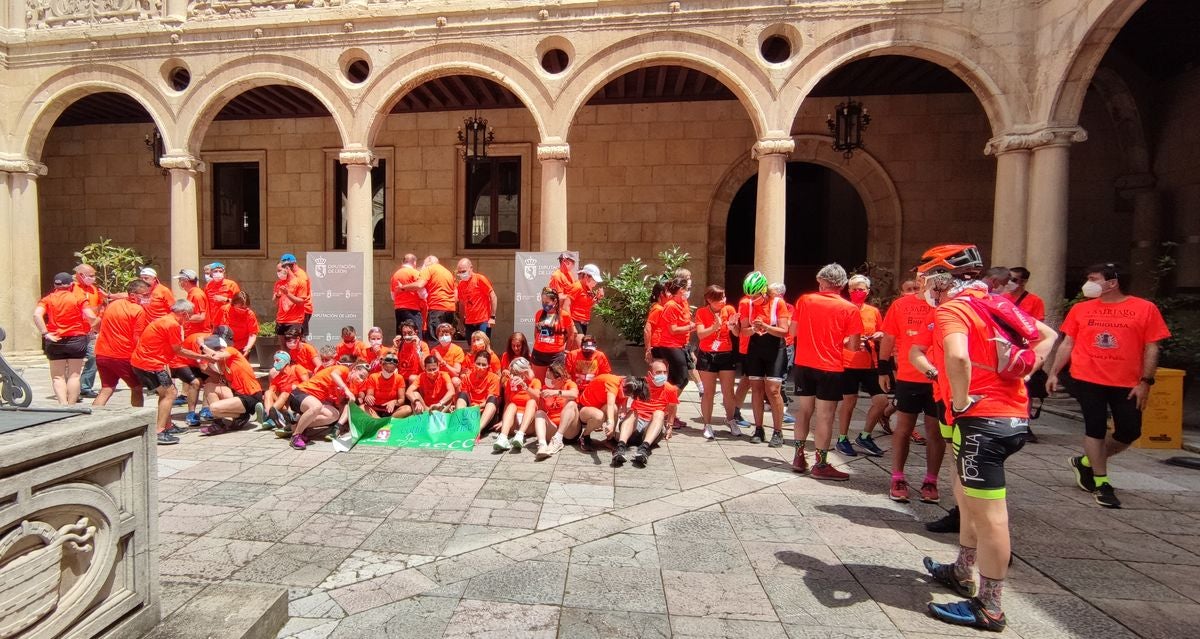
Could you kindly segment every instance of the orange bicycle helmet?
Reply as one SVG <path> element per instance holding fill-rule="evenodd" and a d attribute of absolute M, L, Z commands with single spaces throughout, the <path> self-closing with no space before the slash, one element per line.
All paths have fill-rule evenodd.
<path fill-rule="evenodd" d="M 924 253 L 919 264 L 915 269 L 917 273 L 924 275 L 939 273 L 949 273 L 956 276 L 966 275 L 976 276 L 982 271 L 983 265 L 981 253 L 975 245 L 965 244 L 949 244 L 933 247 Z"/>

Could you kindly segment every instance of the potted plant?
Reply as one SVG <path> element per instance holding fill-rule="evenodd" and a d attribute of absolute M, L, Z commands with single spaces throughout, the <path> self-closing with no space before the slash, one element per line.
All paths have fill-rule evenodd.
<path fill-rule="evenodd" d="M 96 286 L 110 294 L 123 293 L 130 282 L 138 278 L 139 270 L 143 267 L 150 265 L 149 261 L 134 249 L 114 245 L 110 239 L 101 237 L 98 241 L 87 245 L 74 254 L 82 263 L 92 266 L 96 272 Z"/>
<path fill-rule="evenodd" d="M 665 281 L 671 277 L 676 270 L 684 265 L 691 256 L 676 246 L 660 252 L 657 256 L 663 267 L 660 272 L 648 273 L 649 266 L 639 257 L 634 257 L 620 266 L 617 273 L 604 273 L 605 296 L 596 303 L 593 311 L 596 316 L 616 330 L 626 343 L 626 350 L 631 374 L 644 375 L 648 368 L 644 358 L 645 345 L 643 331 L 651 304 L 650 294 L 654 284 Z"/>
<path fill-rule="evenodd" d="M 272 321 L 260 323 L 255 343 L 255 352 L 259 368 L 268 369 L 273 365 L 273 355 L 281 348 L 281 338 L 275 333 L 276 323 Z"/>

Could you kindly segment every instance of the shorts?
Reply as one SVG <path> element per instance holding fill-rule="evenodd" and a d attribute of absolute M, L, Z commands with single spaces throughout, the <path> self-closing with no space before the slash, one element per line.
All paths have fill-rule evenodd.
<path fill-rule="evenodd" d="M 588 330 L 589 322 L 582 322 L 578 320 L 573 320 L 575 331 L 581 336 L 586 335 Z"/>
<path fill-rule="evenodd" d="M 254 412 L 256 405 L 263 403 L 263 394 L 261 391 L 252 395 L 247 395 L 235 394 L 234 396 L 241 401 L 245 414 L 249 415 Z"/>
<path fill-rule="evenodd" d="M 298 388 L 293 390 L 289 395 L 288 404 L 289 409 L 296 414 L 300 414 L 303 412 L 302 405 L 305 400 L 311 396 Z"/>
<path fill-rule="evenodd" d="M 846 368 L 841 374 L 842 384 L 841 392 L 843 396 L 858 394 L 860 389 L 872 397 L 883 394 L 883 391 L 878 382 L 878 371 L 874 369 L 866 369 Z"/>
<path fill-rule="evenodd" d="M 63 337 L 57 342 L 52 342 L 43 338 L 43 351 L 49 361 L 54 361 L 75 359 L 86 360 L 89 341 L 88 335 L 77 335 L 79 336 Z"/>
<path fill-rule="evenodd" d="M 148 371 L 135 367 L 131 366 L 141 385 L 145 390 L 154 392 L 161 388 L 169 388 L 174 390 L 174 386 L 169 373 L 166 369 L 155 371 Z"/>
<path fill-rule="evenodd" d="M 488 396 L 480 407 L 481 409 L 484 405 L 491 404 L 499 411 L 501 404 L 499 398 L 495 396 Z M 458 392 L 457 399 L 464 401 L 469 406 L 473 405 L 467 392 Z"/>
<path fill-rule="evenodd" d="M 933 398 L 933 389 L 931 383 L 910 382 L 898 380 L 894 387 L 895 403 L 897 411 L 908 414 L 923 414 L 929 417 L 940 418 L 940 414 Z"/>
<path fill-rule="evenodd" d="M 533 365 L 541 367 L 548 367 L 554 363 L 565 364 L 565 352 L 562 351 L 553 353 L 534 350 L 531 353 L 530 360 Z"/>
<path fill-rule="evenodd" d="M 732 351 L 720 352 L 713 352 L 699 351 L 696 364 L 696 370 L 703 372 L 709 372 L 716 373 L 724 371 L 732 371 L 737 369 L 738 359 L 738 354 Z"/>
<path fill-rule="evenodd" d="M 142 387 L 139 379 L 135 373 L 129 359 L 112 358 L 104 356 L 96 356 L 96 363 L 101 382 L 101 387 L 111 389 L 116 387 L 118 381 L 124 381 L 131 389 Z"/>
<path fill-rule="evenodd" d="M 1084 422 L 1086 438 L 1105 439 L 1107 435 L 1107 424 L 1108 412 L 1111 411 L 1114 426 L 1113 439 L 1124 444 L 1131 444 L 1141 437 L 1142 423 L 1142 412 L 1137 409 L 1136 399 L 1129 397 L 1131 388 L 1102 385 L 1075 379 L 1070 383 L 1069 390 L 1079 403 Z"/>
<path fill-rule="evenodd" d="M 1022 448 L 1027 440 L 1029 431 L 1027 418 L 1012 418 L 962 417 L 955 420 L 953 427 L 952 446 L 958 475 L 967 496 L 983 499 L 1002 499 L 1006 497 L 1004 462 L 1007 458 Z"/>
<path fill-rule="evenodd" d="M 827 401 L 840 401 L 842 397 L 842 372 L 834 371 L 824 371 L 804 366 L 795 366 L 793 376 L 797 397 L 815 397 L 820 400 Z"/>
<path fill-rule="evenodd" d="M 186 366 L 188 367 L 177 367 L 169 369 L 172 378 L 182 381 L 187 384 L 191 384 L 199 380 L 202 382 L 207 380 L 209 375 L 196 367 Z"/>
<path fill-rule="evenodd" d="M 787 366 L 785 346 L 783 340 L 777 337 L 768 335 L 754 335 L 750 339 L 746 354 L 742 357 L 743 374 L 752 380 L 763 379 L 782 382 L 786 375 Z"/>
<path fill-rule="evenodd" d="M 302 324 L 290 323 L 277 323 L 275 329 L 275 335 L 280 336 L 285 336 L 288 331 L 294 328 L 301 331 L 301 336 L 305 334 Z"/>
<path fill-rule="evenodd" d="M 668 366 L 668 378 L 670 383 L 681 389 L 688 383 L 687 349 L 682 347 L 656 347 L 652 349 L 652 358 L 664 360 Z"/>
<path fill-rule="evenodd" d="M 483 321 L 485 322 L 474 324 L 468 324 L 464 323 L 464 328 L 465 336 L 469 339 L 472 334 L 477 331 L 482 332 L 490 338 L 491 337 L 492 329 L 488 321 Z"/>

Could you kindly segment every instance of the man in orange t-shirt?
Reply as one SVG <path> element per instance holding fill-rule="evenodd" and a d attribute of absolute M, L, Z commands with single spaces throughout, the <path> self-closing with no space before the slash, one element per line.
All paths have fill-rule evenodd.
<path fill-rule="evenodd" d="M 296 256 L 291 253 L 285 253 L 280 257 L 279 266 L 289 272 L 288 279 L 296 279 L 296 288 L 288 290 L 292 295 L 292 301 L 301 305 L 304 314 L 301 329 L 303 335 L 307 335 L 309 331 L 309 325 L 313 312 L 313 306 L 311 284 L 311 279 L 303 268 L 298 265 Z M 285 334 L 277 330 L 277 335 Z"/>
<path fill-rule="evenodd" d="M 611 438 L 615 433 L 621 412 L 626 408 L 627 400 L 623 390 L 625 383 L 634 381 L 638 378 L 620 376 L 609 373 L 597 374 L 587 385 L 581 385 L 581 392 L 577 403 L 580 407 L 580 419 L 582 427 L 579 443 L 581 452 L 591 452 L 596 450 L 589 434 L 595 431 L 600 431 L 605 439 Z"/>
<path fill-rule="evenodd" d="M 1015 305 L 1035 319 L 1041 321 L 1045 321 L 1045 303 L 1040 297 L 1025 289 L 1032 274 L 1027 268 L 1018 266 L 1009 269 L 1010 280 L 1004 290 L 1004 296 L 1012 300 Z"/>
<path fill-rule="evenodd" d="M 391 295 L 394 303 L 396 330 L 396 334 L 400 334 L 402 325 L 405 320 L 411 320 L 416 326 L 418 335 L 422 334 L 423 324 L 423 311 L 425 305 L 423 287 L 419 282 L 421 278 L 421 273 L 417 266 L 417 257 L 412 253 L 403 255 L 401 266 L 392 274 L 390 281 Z"/>
<path fill-rule="evenodd" d="M 591 335 L 584 335 L 579 349 L 568 351 L 566 355 L 565 369 L 568 375 L 580 388 L 585 388 L 596 376 L 613 373 L 611 363 L 607 355 L 598 349 L 595 337 Z"/>
<path fill-rule="evenodd" d="M 216 401 L 211 402 L 210 409 L 215 421 L 201 429 L 201 435 L 210 436 L 240 430 L 250 423 L 253 416 L 261 427 L 266 421 L 263 391 L 252 366 L 241 351 L 220 337 L 211 337 L 205 340 L 205 346 L 215 351 L 216 370 L 223 376 L 224 384 L 215 387 Z"/>
<path fill-rule="evenodd" d="M 489 278 L 475 271 L 474 264 L 468 258 L 461 258 L 458 263 L 456 270 L 459 313 L 464 327 L 464 332 L 468 337 L 477 331 L 483 332 L 490 338 L 496 319 L 498 300 L 493 286 Z"/>
<path fill-rule="evenodd" d="M 102 316 L 104 310 L 107 293 L 97 286 L 96 270 L 90 265 L 86 264 L 79 264 L 74 269 L 74 281 L 72 290 L 86 298 L 87 302 L 86 306 L 98 317 Z M 88 351 L 80 377 L 80 398 L 96 398 L 97 394 L 93 387 L 98 370 L 95 357 L 95 343 L 98 335 L 94 330 L 89 333 Z"/>
<path fill-rule="evenodd" d="M 430 340 L 437 340 L 436 329 L 440 324 L 447 323 L 452 325 L 456 323 L 457 292 L 455 275 L 440 264 L 437 256 L 429 255 L 425 260 L 417 283 L 425 291 L 426 299 L 428 329 L 427 333 Z"/>
<path fill-rule="evenodd" d="M 172 306 L 176 300 L 170 288 L 162 284 L 158 278 L 156 270 L 146 266 L 139 271 L 139 278 L 147 283 L 151 288 L 149 300 L 144 306 L 148 322 L 152 322 L 157 319 L 171 313 Z"/>
<path fill-rule="evenodd" d="M 215 262 L 210 265 L 210 278 L 204 287 L 208 298 L 209 306 L 209 315 L 208 319 L 210 327 L 227 324 L 225 318 L 232 300 L 240 291 L 240 287 L 234 280 L 227 278 L 225 266 L 220 262 Z"/>
<path fill-rule="evenodd" d="M 388 416 L 400 418 L 406 417 L 412 413 L 412 409 L 407 405 L 405 395 L 407 383 L 403 376 L 397 373 L 398 359 L 395 353 L 389 352 L 380 357 L 380 371 L 369 374 L 363 389 L 363 399 L 362 404 L 365 410 L 374 417 Z"/>
<path fill-rule="evenodd" d="M 212 327 L 216 325 L 209 322 L 208 308 L 209 304 L 205 290 L 198 285 L 199 276 L 194 270 L 182 269 L 173 278 L 178 280 L 185 293 L 184 299 L 192 303 L 195 310 L 191 316 L 184 321 L 183 326 L 185 337 L 196 333 L 210 331 Z"/>
<path fill-rule="evenodd" d="M 278 265 L 276 271 L 276 281 L 273 286 L 272 297 L 276 304 L 275 331 L 277 335 L 286 335 L 289 330 L 293 328 L 300 330 L 302 336 L 307 334 L 305 326 L 306 320 L 305 304 L 312 301 L 306 297 L 306 289 L 309 285 L 306 279 L 297 274 L 294 262 L 290 267 L 283 264 Z"/>
<path fill-rule="evenodd" d="M 170 414 L 177 392 L 172 380 L 169 365 L 178 356 L 204 361 L 212 361 L 211 355 L 183 348 L 184 338 L 182 324 L 194 311 L 192 304 L 185 300 L 178 300 L 171 306 L 171 313 L 148 323 L 143 331 L 131 356 L 130 362 L 144 389 L 153 391 L 158 395 L 157 408 L 157 445 L 177 444 L 179 440 L 175 435 L 185 431 L 171 424 Z"/>
<path fill-rule="evenodd" d="M 92 406 L 105 406 L 112 395 L 118 381 L 124 381 L 130 388 L 132 406 L 141 407 L 144 401 L 142 384 L 133 371 L 130 360 L 138 339 L 147 324 L 146 315 L 140 301 L 148 298 L 150 287 L 140 279 L 134 279 L 126 287 L 127 296 L 122 299 L 114 299 L 107 307 L 101 321 L 95 348 L 97 368 L 101 381 L 101 390 Z"/>
<path fill-rule="evenodd" d="M 647 463 L 651 448 L 660 436 L 670 437 L 679 400 L 679 390 L 667 381 L 669 368 L 666 360 L 656 359 L 650 363 L 647 380 L 633 380 L 623 385 L 623 390 L 632 400 L 629 412 L 621 422 L 617 445 L 612 455 L 611 465 L 618 468 L 626 461 L 629 444 L 638 446 L 631 459 L 635 466 L 643 467 Z"/>

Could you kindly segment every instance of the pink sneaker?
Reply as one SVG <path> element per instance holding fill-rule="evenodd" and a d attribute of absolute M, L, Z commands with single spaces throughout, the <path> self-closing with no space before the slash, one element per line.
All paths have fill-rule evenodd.
<path fill-rule="evenodd" d="M 939 492 L 936 483 L 927 482 L 922 484 L 920 491 L 921 496 L 920 498 L 922 502 L 929 503 L 939 503 Z"/>
<path fill-rule="evenodd" d="M 889 494 L 891 500 L 902 503 L 907 503 L 909 500 L 909 489 L 906 480 L 902 479 L 894 479 L 891 483 Z"/>
<path fill-rule="evenodd" d="M 306 450 L 307 444 L 305 438 L 301 435 L 297 435 L 292 438 L 290 444 L 292 448 L 299 450 Z"/>

